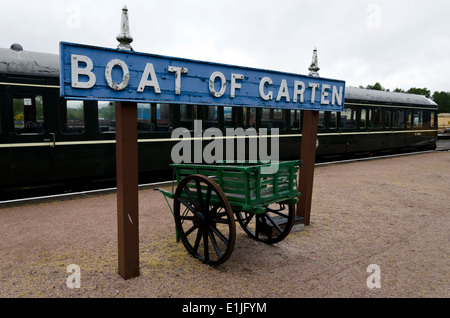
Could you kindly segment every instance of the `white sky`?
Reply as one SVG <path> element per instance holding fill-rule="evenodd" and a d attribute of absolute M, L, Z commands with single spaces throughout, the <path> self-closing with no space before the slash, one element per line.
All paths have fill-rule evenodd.
<path fill-rule="evenodd" d="M 120 30 L 121 9 L 125 4 L 128 8 L 131 35 L 135 38 L 132 44 L 135 51 L 221 63 L 295 73 L 307 75 L 314 47 L 318 49 L 320 76 L 334 79 L 345 80 L 347 85 L 354 86 L 372 84 L 379 82 L 387 89 L 418 87 L 438 91 L 450 91 L 450 1 L 446 0 L 338 0 L 140 0 L 0 0 L 0 47 L 8 49 L 13 42 L 21 43 L 25 50 L 53 53 L 59 53 L 59 42 L 63 41 L 115 48 L 118 43 L 116 37 Z"/>

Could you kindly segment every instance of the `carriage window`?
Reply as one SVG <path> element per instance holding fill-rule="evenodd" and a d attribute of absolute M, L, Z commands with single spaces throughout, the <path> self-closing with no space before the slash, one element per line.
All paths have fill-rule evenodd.
<path fill-rule="evenodd" d="M 224 108 L 223 106 L 224 118 L 224 126 L 225 128 L 229 128 L 234 127 L 233 115 L 235 112 L 236 108 L 225 106 Z"/>
<path fill-rule="evenodd" d="M 381 128 L 382 122 L 382 112 L 381 108 L 371 108 L 373 109 L 369 109 L 369 128 Z"/>
<path fill-rule="evenodd" d="M 290 110 L 290 126 L 292 130 L 300 130 L 301 128 L 300 126 L 301 122 L 300 117 L 301 119 L 301 111 L 299 110 Z"/>
<path fill-rule="evenodd" d="M 404 128 L 405 124 L 405 110 L 394 110 L 392 114 L 393 118 L 393 123 L 392 121 L 393 128 Z"/>
<path fill-rule="evenodd" d="M 406 111 L 407 116 L 406 114 L 407 121 L 406 119 L 406 127 L 408 128 L 412 128 L 412 115 L 411 111 L 407 110 L 409 111 Z"/>
<path fill-rule="evenodd" d="M 360 128 L 367 128 L 366 116 L 367 112 L 366 109 L 361 109 L 360 114 Z"/>
<path fill-rule="evenodd" d="M 156 126 L 155 124 L 156 131 L 170 131 L 173 129 L 171 119 L 171 105 L 169 104 L 157 104 L 153 106 L 155 110 L 156 118 Z"/>
<path fill-rule="evenodd" d="M 413 117 L 414 115 L 413 123 L 413 127 L 416 128 L 420 128 L 424 127 L 423 116 L 423 111 L 414 111 Z"/>
<path fill-rule="evenodd" d="M 264 108 L 262 111 L 261 120 L 261 127 L 264 128 L 272 129 L 273 128 L 284 129 L 284 125 L 283 112 L 281 109 L 268 109 Z"/>
<path fill-rule="evenodd" d="M 138 117 L 137 121 L 138 127 L 138 132 L 146 132 L 153 131 L 154 129 L 151 122 L 151 104 L 147 103 L 137 103 L 137 107 Z"/>
<path fill-rule="evenodd" d="M 203 106 L 204 110 L 203 130 L 212 127 L 218 127 L 218 107 L 216 106 Z"/>
<path fill-rule="evenodd" d="M 391 128 L 391 110 L 385 110 L 384 119 L 384 127 L 387 128 Z"/>
<path fill-rule="evenodd" d="M 282 109 L 274 109 L 274 118 L 275 124 L 279 129 L 283 129 L 285 128 L 284 117 L 284 113 Z"/>
<path fill-rule="evenodd" d="M 16 134 L 43 134 L 44 130 L 43 98 L 39 95 L 15 95 L 13 101 L 14 128 Z"/>
<path fill-rule="evenodd" d="M 436 112 L 432 111 L 430 113 L 430 128 L 434 128 L 435 126 L 435 113 Z"/>
<path fill-rule="evenodd" d="M 325 112 L 323 111 L 319 111 L 318 128 L 318 130 L 324 130 L 325 128 Z"/>
<path fill-rule="evenodd" d="M 244 123 L 244 128 L 246 129 L 252 127 L 252 128 L 256 128 L 256 109 L 254 108 L 246 107 L 244 108 L 243 109 L 243 113 L 244 119 L 243 117 Z"/>
<path fill-rule="evenodd" d="M 197 119 L 197 106 L 193 105 L 186 105 L 182 104 L 184 105 L 180 105 L 180 126 L 189 130 L 193 130 L 193 121 Z"/>
<path fill-rule="evenodd" d="M 159 104 L 141 103 L 137 103 L 137 116 L 138 132 L 140 133 L 144 132 L 161 131 L 170 131 L 174 128 L 172 127 L 171 104 Z"/>
<path fill-rule="evenodd" d="M 115 133 L 115 102 L 99 101 L 98 104 L 98 121 L 100 132 L 105 133 Z"/>
<path fill-rule="evenodd" d="M 271 109 L 267 108 L 264 108 L 262 111 L 261 118 L 262 122 L 266 122 L 270 120 L 270 113 Z"/>
<path fill-rule="evenodd" d="M 327 112 L 326 115 L 326 127 L 329 129 L 336 129 L 337 127 L 337 113 L 335 112 Z"/>
<path fill-rule="evenodd" d="M 84 108 L 83 101 L 67 100 L 63 100 L 65 101 L 61 104 L 60 113 L 60 120 L 63 133 L 70 134 L 80 134 L 84 133 L 85 129 L 84 116 Z"/>
<path fill-rule="evenodd" d="M 343 112 L 341 112 L 340 119 L 340 128 L 347 129 L 355 129 L 356 127 L 356 110 L 353 106 L 349 108 L 345 108 Z"/>

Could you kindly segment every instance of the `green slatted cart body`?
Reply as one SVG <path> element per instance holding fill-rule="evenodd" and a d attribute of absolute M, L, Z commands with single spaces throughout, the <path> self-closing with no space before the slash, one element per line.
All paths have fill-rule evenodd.
<path fill-rule="evenodd" d="M 163 193 L 175 219 L 178 240 L 181 239 L 190 253 L 194 256 L 212 265 L 222 264 L 229 256 L 220 251 L 219 243 L 225 243 L 227 248 L 234 246 L 235 233 L 234 224 L 236 219 L 250 237 L 263 242 L 272 244 L 284 239 L 290 230 L 294 221 L 294 206 L 300 195 L 297 189 L 297 173 L 302 161 L 285 161 L 273 163 L 231 163 L 225 162 L 212 165 L 200 164 L 172 164 L 174 176 L 172 188 L 172 192 L 161 189 L 156 189 Z M 220 228 L 223 224 L 228 224 L 226 231 L 230 235 L 223 235 Z M 211 250 L 217 254 L 218 260 L 211 260 L 209 256 Z M 174 209 L 171 208 L 167 198 L 174 199 Z M 192 235 L 192 242 L 184 242 Z M 204 250 L 199 254 L 202 245 Z M 277 208 L 272 207 L 277 204 Z"/>

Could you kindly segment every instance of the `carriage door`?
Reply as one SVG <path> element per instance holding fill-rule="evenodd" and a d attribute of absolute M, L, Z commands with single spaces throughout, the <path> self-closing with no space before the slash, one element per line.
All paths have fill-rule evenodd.
<path fill-rule="evenodd" d="M 49 127 L 47 121 L 47 109 L 48 96 L 44 89 L 35 90 L 32 88 L 26 89 L 22 88 L 12 89 L 10 96 L 12 103 L 13 128 L 10 134 L 12 145 L 12 153 L 11 170 L 15 183 L 32 186 L 44 182 L 48 182 L 50 169 L 50 162 L 52 155 L 51 151 L 54 139 L 54 134 L 49 133 Z"/>

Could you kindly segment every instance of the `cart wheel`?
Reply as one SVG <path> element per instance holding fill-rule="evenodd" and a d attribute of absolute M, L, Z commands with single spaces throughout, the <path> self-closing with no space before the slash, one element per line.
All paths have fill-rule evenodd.
<path fill-rule="evenodd" d="M 257 214 L 249 212 L 242 212 L 240 211 L 235 213 L 239 223 L 244 230 L 251 238 L 269 244 L 273 244 L 282 241 L 290 232 L 295 220 L 295 210 L 293 204 L 278 203 L 267 206 L 265 212 L 261 214 Z"/>
<path fill-rule="evenodd" d="M 202 175 L 192 175 L 183 179 L 178 186 L 174 195 L 174 216 L 177 229 L 180 238 L 188 252 L 195 257 L 210 265 L 214 266 L 224 263 L 230 256 L 234 247 L 236 235 L 235 222 L 233 212 L 227 198 L 217 183 L 209 178 Z"/>

